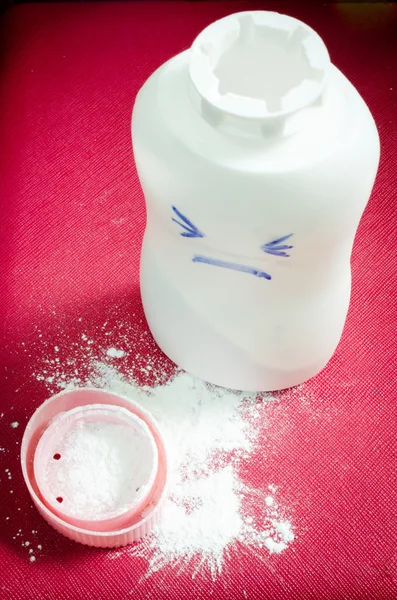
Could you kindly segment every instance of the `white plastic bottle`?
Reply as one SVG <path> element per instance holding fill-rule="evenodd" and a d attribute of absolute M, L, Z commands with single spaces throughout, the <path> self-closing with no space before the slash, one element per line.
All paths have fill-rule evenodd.
<path fill-rule="evenodd" d="M 323 40 L 310 28 L 296 19 L 276 13 L 259 11 L 234 14 L 208 26 L 194 41 L 192 48 L 168 61 L 150 77 L 138 94 L 133 112 L 132 131 L 135 160 L 147 205 L 147 224 L 141 256 L 141 293 L 148 324 L 159 346 L 177 365 L 210 382 L 232 388 L 250 390 L 273 390 L 296 385 L 315 375 L 326 365 L 339 342 L 347 313 L 351 285 L 350 256 L 355 233 L 372 188 L 379 160 L 379 141 L 375 123 L 364 101 L 349 81 L 331 63 Z"/>

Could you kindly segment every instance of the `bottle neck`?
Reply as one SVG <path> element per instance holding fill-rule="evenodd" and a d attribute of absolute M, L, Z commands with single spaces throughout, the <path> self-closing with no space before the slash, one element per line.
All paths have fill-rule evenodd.
<path fill-rule="evenodd" d="M 325 88 L 321 95 L 310 105 L 291 113 L 258 119 L 251 119 L 226 113 L 210 104 L 207 100 L 198 94 L 194 86 L 190 84 L 189 89 L 190 100 L 194 107 L 201 117 L 209 125 L 220 133 L 237 137 L 249 139 L 259 138 L 273 140 L 271 139 L 288 137 L 311 125 L 313 120 L 326 100 L 327 92 Z"/>

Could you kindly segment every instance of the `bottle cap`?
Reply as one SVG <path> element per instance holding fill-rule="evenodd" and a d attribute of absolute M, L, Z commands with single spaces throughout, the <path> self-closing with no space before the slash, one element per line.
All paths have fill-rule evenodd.
<path fill-rule="evenodd" d="M 63 392 L 52 397 L 38 408 L 28 423 L 23 438 L 21 450 L 21 459 L 24 478 L 33 500 L 40 513 L 57 531 L 74 540 L 89 545 L 101 547 L 116 547 L 136 541 L 149 532 L 159 520 L 166 481 L 166 455 L 161 435 L 150 414 L 127 398 L 114 393 L 92 388 L 82 388 Z"/>

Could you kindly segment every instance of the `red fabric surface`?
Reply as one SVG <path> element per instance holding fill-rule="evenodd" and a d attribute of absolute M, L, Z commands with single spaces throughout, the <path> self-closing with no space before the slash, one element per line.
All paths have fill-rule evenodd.
<path fill-rule="evenodd" d="M 0 307 L 1 315 L 0 474 L 2 501 L 0 515 L 0 598 L 8 600 L 142 598 L 309 599 L 397 599 L 397 481 L 396 304 L 397 236 L 396 225 L 397 7 L 392 5 L 330 5 L 297 2 L 225 3 L 170 3 L 24 5 L 9 10 L 2 22 L 0 77 L 0 194 L 1 210 Z M 138 263 L 146 212 L 131 153 L 130 118 L 134 96 L 149 74 L 169 57 L 188 47 L 197 33 L 212 20 L 244 8 L 270 8 L 296 16 L 315 28 L 328 46 L 333 62 L 346 74 L 367 101 L 380 131 L 382 154 L 377 183 L 359 228 L 352 259 L 353 285 L 351 305 L 342 340 L 327 369 L 299 389 L 282 392 L 269 417 L 272 425 L 263 434 L 263 450 L 253 465 L 246 465 L 246 476 L 256 481 L 277 481 L 284 503 L 291 507 L 296 540 L 283 554 L 254 556 L 234 548 L 221 576 L 213 582 L 204 574 L 192 579 L 194 563 L 181 573 L 171 566 L 145 580 L 146 561 L 123 556 L 109 561 L 110 552 L 86 548 L 62 538 L 44 522 L 32 505 L 19 468 L 19 447 L 23 429 L 34 409 L 49 395 L 48 386 L 33 375 L 43 370 L 43 357 L 54 357 L 55 345 L 64 371 L 72 355 L 82 375 L 86 366 L 80 349 L 82 332 L 94 339 L 97 347 L 125 345 L 125 330 L 132 351 L 122 364 L 133 364 L 135 352 L 150 353 L 168 373 L 173 368 L 155 346 L 144 320 L 139 296 Z M 43 546 L 31 563 L 25 540 Z M 142 375 L 142 383 L 151 383 L 148 375 Z"/>

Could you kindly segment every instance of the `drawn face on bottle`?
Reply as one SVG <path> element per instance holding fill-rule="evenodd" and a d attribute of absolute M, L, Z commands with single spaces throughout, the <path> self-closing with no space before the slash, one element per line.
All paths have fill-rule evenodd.
<path fill-rule="evenodd" d="M 198 254 L 194 254 L 192 258 L 192 263 L 199 263 L 222 268 L 229 269 L 239 272 L 253 275 L 253 276 L 266 279 L 271 280 L 272 276 L 266 272 L 258 269 L 249 265 L 226 261 L 217 259 L 218 258 Z M 273 256 L 287 258 L 291 255 L 286 252 L 294 247 L 285 243 L 288 239 L 292 237 L 291 233 L 262 244 L 259 248 L 265 253 Z M 205 234 L 200 231 L 189 219 L 178 210 L 176 206 L 172 206 L 172 210 L 175 216 L 172 217 L 172 221 L 179 225 L 182 229 L 180 236 L 187 238 L 204 238 Z"/>

